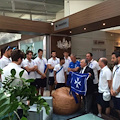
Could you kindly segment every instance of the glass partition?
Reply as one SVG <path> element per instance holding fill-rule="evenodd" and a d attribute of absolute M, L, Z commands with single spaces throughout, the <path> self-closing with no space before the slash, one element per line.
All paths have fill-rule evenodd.
<path fill-rule="evenodd" d="M 19 42 L 19 49 L 20 49 L 26 53 L 26 49 L 27 51 L 28 49 L 33 51 L 34 55 L 36 52 L 36 56 L 38 52 L 38 49 L 43 49 L 43 56 L 46 57 L 46 36 L 40 36 L 38 37 L 37 37 L 29 39 L 22 41 Z"/>

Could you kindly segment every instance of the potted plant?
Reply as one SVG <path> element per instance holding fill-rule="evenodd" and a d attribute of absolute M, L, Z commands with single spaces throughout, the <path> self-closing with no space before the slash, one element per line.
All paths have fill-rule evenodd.
<path fill-rule="evenodd" d="M 47 115 L 49 112 L 50 108 L 47 102 L 39 95 L 37 96 L 36 94 L 37 92 L 35 87 L 30 85 L 30 83 L 34 81 L 34 79 L 28 79 L 22 78 L 22 76 L 24 72 L 24 70 L 19 73 L 19 78 L 17 78 L 15 77 L 16 73 L 15 69 L 13 69 L 11 70 L 11 74 L 10 76 L 6 76 L 5 81 L 1 84 L 3 84 L 3 88 L 1 88 L 0 97 L 0 118 L 3 117 L 2 120 L 12 120 L 17 119 L 14 117 L 18 117 L 16 118 L 20 120 L 26 120 L 28 119 L 25 117 L 24 116 L 27 116 L 28 115 L 28 111 L 33 104 L 36 104 L 37 106 L 37 112 L 39 113 L 42 107 L 45 107 Z M 14 85 L 12 85 L 15 79 L 20 79 L 22 82 L 22 86 L 18 85 L 12 86 Z M 23 116 L 21 119 L 20 118 L 17 112 L 18 107 L 21 107 L 23 110 Z M 28 101 L 26 100 L 30 101 L 29 105 L 27 105 L 23 102 L 26 101 Z M 1 74 L 2 72 L 2 70 L 0 70 Z"/>

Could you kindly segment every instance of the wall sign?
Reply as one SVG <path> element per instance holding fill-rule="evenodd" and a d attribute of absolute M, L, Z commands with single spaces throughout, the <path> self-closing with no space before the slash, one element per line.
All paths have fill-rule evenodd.
<path fill-rule="evenodd" d="M 64 19 L 54 23 L 54 31 L 60 30 L 65 28 L 69 27 L 69 18 L 66 18 Z"/>
<path fill-rule="evenodd" d="M 93 44 L 98 45 L 104 45 L 105 43 L 105 41 L 99 40 L 93 40 Z"/>

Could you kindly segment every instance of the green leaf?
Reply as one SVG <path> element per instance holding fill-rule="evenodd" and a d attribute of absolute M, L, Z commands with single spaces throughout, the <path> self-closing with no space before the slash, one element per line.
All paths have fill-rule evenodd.
<path fill-rule="evenodd" d="M 8 101 L 8 98 L 4 98 L 0 100 L 0 106 Z"/>
<path fill-rule="evenodd" d="M 24 78 L 19 78 L 23 81 L 26 82 L 26 79 Z"/>
<path fill-rule="evenodd" d="M 47 110 L 46 108 L 46 114 L 49 115 L 49 109 Z"/>
<path fill-rule="evenodd" d="M 38 96 L 38 100 L 42 99 L 41 98 L 41 96 Z"/>
<path fill-rule="evenodd" d="M 16 72 L 14 68 L 11 72 L 12 75 L 6 77 L 6 81 L 4 83 L 4 89 L 2 93 L 0 93 L 0 117 L 2 114 L 2 116 L 6 115 L 10 113 L 13 113 L 13 111 L 17 111 L 18 106 L 19 106 L 23 109 L 23 113 L 26 117 L 28 112 L 29 106 L 25 104 L 24 103 L 24 97 L 26 100 L 30 100 L 30 105 L 37 104 L 37 110 L 40 111 L 42 106 L 43 107 L 44 107 L 46 111 L 47 114 L 49 114 L 49 112 L 50 108 L 45 99 L 41 98 L 41 96 L 36 96 L 37 91 L 35 87 L 31 86 L 30 85 L 29 83 L 34 81 L 34 79 L 28 79 L 22 78 L 24 71 L 24 70 L 19 73 L 20 78 L 16 78 L 15 75 L 17 71 Z M 23 83 L 22 86 L 15 85 L 14 87 L 12 86 L 11 85 L 14 80 L 15 79 L 20 79 L 22 82 Z M 4 93 L 3 92 L 9 93 L 10 95 L 9 97 L 4 95 Z M 21 120 L 26 120 L 26 118 L 22 118 Z"/>
<path fill-rule="evenodd" d="M 14 113 L 10 113 L 8 114 L 1 119 L 0 120 L 16 120 L 17 119 Z"/>
<path fill-rule="evenodd" d="M 26 117 L 22 117 L 21 120 L 27 120 L 27 118 Z"/>
<path fill-rule="evenodd" d="M 7 109 L 9 108 L 9 104 L 5 104 L 5 105 L 0 106 L 0 113 L 6 109 Z"/>
<path fill-rule="evenodd" d="M 3 91 L 1 94 L 0 92 L 0 101 L 2 97 L 3 99 L 4 93 Z"/>
<path fill-rule="evenodd" d="M 21 78 L 24 72 L 24 70 L 22 70 L 19 74 L 20 78 Z"/>
<path fill-rule="evenodd" d="M 44 106 L 48 106 L 48 103 L 46 102 L 43 103 Z"/>
<path fill-rule="evenodd" d="M 3 71 L 0 67 L 0 74 L 3 74 Z"/>
<path fill-rule="evenodd" d="M 1 107 L 0 108 L 0 118 L 1 116 L 5 116 L 10 113 L 8 112 L 9 108 L 9 104 L 6 104 Z"/>
<path fill-rule="evenodd" d="M 11 71 L 11 75 L 13 78 L 16 74 L 16 71 L 17 70 L 13 69 Z"/>
<path fill-rule="evenodd" d="M 1 120 L 9 120 L 9 117 L 6 117 Z"/>
<path fill-rule="evenodd" d="M 29 79 L 25 82 L 30 82 L 28 83 L 34 82 L 34 79 Z"/>
<path fill-rule="evenodd" d="M 11 105 L 10 103 L 10 106 L 7 112 L 12 113 L 13 112 L 18 108 L 19 104 L 16 100 L 15 103 L 14 101 Z"/>

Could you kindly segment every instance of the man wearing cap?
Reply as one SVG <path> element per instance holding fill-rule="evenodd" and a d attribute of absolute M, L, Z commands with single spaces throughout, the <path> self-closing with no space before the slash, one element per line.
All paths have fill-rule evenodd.
<path fill-rule="evenodd" d="M 99 65 L 101 68 L 99 80 L 98 89 L 99 94 L 98 92 L 98 98 L 97 102 L 98 106 L 98 114 L 99 112 L 98 116 L 101 117 L 102 117 L 102 111 L 103 107 L 105 110 L 105 112 L 108 116 L 110 113 L 110 104 L 109 106 L 110 98 L 110 90 L 112 82 L 112 75 L 111 70 L 108 68 L 107 63 L 108 65 L 108 60 L 105 58 L 100 58 L 99 61 Z"/>

